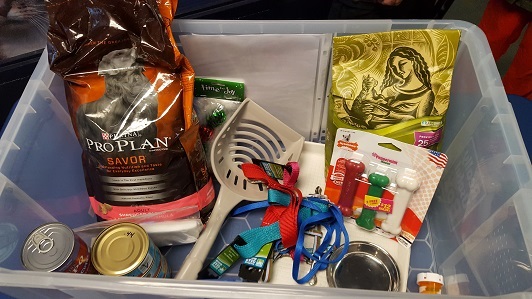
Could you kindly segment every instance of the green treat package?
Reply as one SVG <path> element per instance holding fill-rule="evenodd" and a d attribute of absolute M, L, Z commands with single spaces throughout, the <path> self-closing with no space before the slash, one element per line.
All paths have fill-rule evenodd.
<path fill-rule="evenodd" d="M 218 78 L 195 77 L 194 86 L 194 101 L 193 106 L 200 125 L 199 133 L 205 151 L 207 155 L 207 168 L 212 173 L 212 164 L 210 159 L 210 155 L 213 141 L 222 129 L 223 125 L 234 113 L 245 98 L 245 85 L 243 82 L 223 80 Z"/>
<path fill-rule="evenodd" d="M 245 98 L 244 83 L 240 82 L 236 82 L 211 78 L 196 77 L 194 87 L 194 97 L 201 97 L 221 99 L 237 101 L 242 102 Z"/>
<path fill-rule="evenodd" d="M 325 150 L 327 166 L 331 157 L 337 128 L 346 128 L 366 131 L 418 146 L 439 150 L 442 137 L 446 113 L 448 108 L 452 75 L 460 37 L 460 30 L 453 30 L 427 29 L 423 30 L 407 30 L 337 37 L 333 38 L 332 86 L 330 91 Z"/>

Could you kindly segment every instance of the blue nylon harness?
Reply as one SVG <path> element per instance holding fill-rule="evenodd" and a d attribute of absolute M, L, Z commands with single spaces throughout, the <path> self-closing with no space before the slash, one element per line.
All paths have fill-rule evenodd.
<path fill-rule="evenodd" d="M 347 252 L 348 246 L 343 246 L 341 254 L 334 260 L 329 260 L 331 253 L 342 245 L 342 235 L 343 237 L 343 244 L 349 244 L 349 237 L 343 221 L 343 217 L 339 209 L 333 204 L 317 195 L 310 195 L 303 199 L 298 215 L 298 236 L 296 245 L 293 248 L 294 265 L 292 269 L 292 276 L 295 281 L 300 284 L 304 284 L 314 277 L 318 271 L 327 269 L 328 264 L 339 262 Z M 244 232 L 239 235 L 247 244 L 242 246 L 234 245 L 235 248 L 243 258 L 248 258 L 252 257 L 266 244 L 272 242 L 276 242 L 276 248 L 282 252 L 288 252 L 289 249 L 279 249 L 281 241 L 281 235 L 279 229 L 279 221 L 270 225 L 258 227 Z M 288 206 L 290 202 L 290 195 L 273 189 L 268 189 L 268 200 L 249 204 L 241 207 L 235 210 L 232 215 L 236 216 L 256 209 L 265 208 L 273 204 L 278 205 Z M 321 243 L 315 251 L 311 252 L 305 248 L 304 244 L 305 232 L 319 225 L 321 225 L 326 231 Z M 304 257 L 313 263 L 312 267 L 308 273 L 300 279 L 299 276 L 300 260 Z"/>

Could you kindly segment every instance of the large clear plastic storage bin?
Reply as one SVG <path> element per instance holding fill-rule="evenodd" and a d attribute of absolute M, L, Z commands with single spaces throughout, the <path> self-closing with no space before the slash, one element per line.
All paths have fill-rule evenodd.
<path fill-rule="evenodd" d="M 433 269 L 450 279 L 446 286 L 449 292 L 459 296 L 468 294 L 482 296 L 532 297 L 532 272 L 531 268 L 532 246 L 532 168 L 511 106 L 508 101 L 487 42 L 482 32 L 475 25 L 458 21 L 223 21 L 177 20 L 172 27 L 177 37 L 181 34 L 318 34 L 327 33 L 340 35 L 404 29 L 446 28 L 463 30 L 452 83 L 451 98 L 442 150 L 449 155 L 449 163 L 428 214 L 428 235 Z M 44 222 L 59 221 L 75 227 L 94 221 L 94 217 L 90 215 L 80 158 L 81 151 L 72 129 L 65 99 L 62 80 L 49 71 L 47 58 L 43 55 L 0 141 L 0 294 L 22 298 L 111 298 L 140 297 L 144 298 L 173 297 L 222 297 L 226 298 L 283 296 L 288 297 L 408 297 L 407 293 L 380 293 L 368 291 L 206 281 L 183 282 L 170 279 L 141 279 L 23 271 L 20 259 L 21 243 L 31 230 Z M 324 128 L 323 120 L 326 109 L 327 81 L 317 80 L 313 96 L 301 103 L 311 120 L 298 129 L 311 141 L 322 141 Z M 328 72 L 330 48 L 324 47 L 323 54 L 316 63 L 317 70 Z M 451 287 L 466 276 L 468 288 L 457 289 Z M 267 107 L 274 115 L 280 115 L 282 105 Z"/>

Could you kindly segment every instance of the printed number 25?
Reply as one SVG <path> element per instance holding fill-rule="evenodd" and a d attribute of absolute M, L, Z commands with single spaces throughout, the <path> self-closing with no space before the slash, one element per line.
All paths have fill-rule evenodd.
<path fill-rule="evenodd" d="M 428 146 L 429 144 L 428 140 L 418 140 L 418 142 L 417 146 L 424 147 Z"/>

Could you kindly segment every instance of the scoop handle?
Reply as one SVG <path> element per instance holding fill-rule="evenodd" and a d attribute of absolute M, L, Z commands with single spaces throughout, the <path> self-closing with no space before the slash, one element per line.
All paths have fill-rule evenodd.
<path fill-rule="evenodd" d="M 352 208 L 355 194 L 358 187 L 359 181 L 358 179 L 365 169 L 365 165 L 361 162 L 353 160 L 348 159 L 345 163 L 345 174 L 342 185 L 341 192 L 339 197 L 338 206 L 343 216 L 348 217 L 353 216 L 353 210 Z"/>
<path fill-rule="evenodd" d="M 206 258 L 227 216 L 230 212 L 240 201 L 239 196 L 226 188 L 221 187 L 214 208 L 205 228 L 190 252 L 185 259 L 183 264 L 177 274 L 175 278 L 181 280 L 196 280 L 200 271 L 201 271 Z"/>

